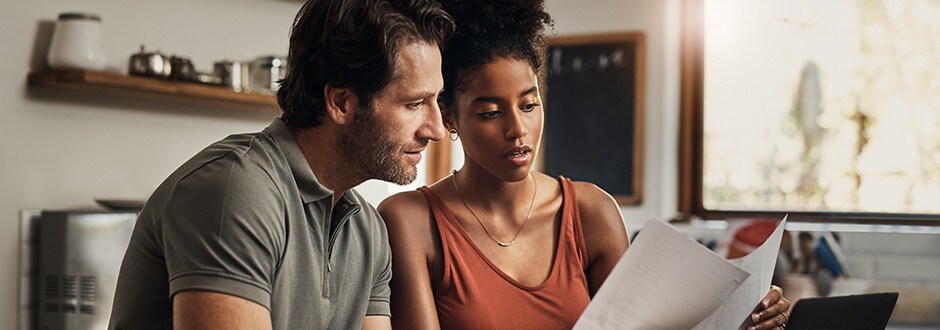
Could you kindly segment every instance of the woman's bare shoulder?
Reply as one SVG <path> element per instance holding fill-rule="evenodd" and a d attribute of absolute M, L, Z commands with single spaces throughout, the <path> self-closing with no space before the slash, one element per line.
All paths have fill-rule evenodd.
<path fill-rule="evenodd" d="M 587 271 L 589 288 L 591 295 L 595 294 L 617 262 L 629 246 L 629 241 L 619 204 L 611 195 L 596 185 L 588 182 L 574 182 L 573 184 L 578 202 L 585 245 L 587 250 L 589 267 Z"/>
<path fill-rule="evenodd" d="M 611 195 L 595 184 L 589 182 L 579 181 L 572 181 L 578 203 L 578 206 L 582 214 L 599 214 L 620 213 L 619 205 Z"/>
<path fill-rule="evenodd" d="M 404 208 L 427 207 L 428 203 L 426 198 L 422 192 L 418 190 L 412 190 L 397 193 L 386 198 L 379 204 L 378 209 L 384 209 L 388 210 L 391 209 Z"/>
<path fill-rule="evenodd" d="M 397 224 L 400 222 L 420 222 L 418 221 L 408 221 L 411 219 L 423 217 L 428 218 L 430 214 L 428 200 L 421 191 L 415 190 L 397 193 L 387 198 L 378 205 L 377 209 L 388 225 Z"/>
<path fill-rule="evenodd" d="M 617 201 L 607 192 L 593 183 L 577 181 L 573 183 L 574 188 L 580 212 L 582 225 L 586 236 L 590 236 L 597 239 L 599 235 L 612 235 L 618 239 L 626 236 L 626 230 L 620 207 Z"/>
<path fill-rule="evenodd" d="M 438 255 L 435 247 L 436 231 L 428 201 L 422 192 L 416 190 L 398 193 L 387 198 L 378 205 L 377 209 L 385 222 L 393 252 L 395 258 L 406 258 L 410 256 L 421 256 L 421 258 L 427 258 Z"/>

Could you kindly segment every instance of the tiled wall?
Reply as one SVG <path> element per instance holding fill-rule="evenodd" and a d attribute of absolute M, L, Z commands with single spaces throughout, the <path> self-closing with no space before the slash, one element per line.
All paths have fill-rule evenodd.
<path fill-rule="evenodd" d="M 892 318 L 892 323 L 907 324 L 927 324 L 940 326 L 940 234 L 892 233 L 841 233 L 841 245 L 847 259 L 849 268 L 855 278 L 870 280 L 868 291 L 898 291 L 900 296 Z"/>
<path fill-rule="evenodd" d="M 901 280 L 940 284 L 940 235 L 928 234 L 860 233 L 842 233 L 841 238 L 841 246 L 846 255 L 851 269 L 857 277 L 891 280 Z"/>
<path fill-rule="evenodd" d="M 833 284 L 833 294 L 837 295 L 854 293 L 898 291 L 900 295 L 891 320 L 891 325 L 910 325 L 917 329 L 940 329 L 940 229 L 920 230 L 931 233 L 893 232 L 893 228 L 848 225 L 831 231 L 839 236 L 840 246 L 847 260 L 848 268 L 852 275 L 850 279 L 836 280 Z M 731 236 L 726 231 L 727 223 L 710 221 L 690 225 L 680 224 L 675 226 L 691 237 L 704 243 L 716 240 L 721 241 Z M 815 225 L 789 223 L 787 229 L 794 238 L 799 231 L 811 232 L 816 238 L 823 231 Z M 889 232 L 864 232 L 869 229 L 874 229 Z"/>

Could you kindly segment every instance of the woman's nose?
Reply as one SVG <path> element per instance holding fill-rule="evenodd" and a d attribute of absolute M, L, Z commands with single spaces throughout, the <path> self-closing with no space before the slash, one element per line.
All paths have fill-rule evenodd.
<path fill-rule="evenodd" d="M 525 124 L 525 120 L 520 112 L 512 112 L 507 118 L 510 122 L 508 128 L 506 132 L 506 137 L 508 140 L 512 140 L 520 138 L 526 136 L 528 133 L 528 129 Z"/>

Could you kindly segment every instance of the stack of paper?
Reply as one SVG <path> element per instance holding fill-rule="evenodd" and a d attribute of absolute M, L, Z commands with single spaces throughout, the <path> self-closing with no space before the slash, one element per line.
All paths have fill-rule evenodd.
<path fill-rule="evenodd" d="M 574 329 L 734 329 L 743 326 L 754 308 L 768 291 L 786 219 L 785 216 L 773 233 L 761 246 L 747 256 L 729 261 L 714 253 L 662 221 L 650 220 L 612 271 L 577 323 Z"/>

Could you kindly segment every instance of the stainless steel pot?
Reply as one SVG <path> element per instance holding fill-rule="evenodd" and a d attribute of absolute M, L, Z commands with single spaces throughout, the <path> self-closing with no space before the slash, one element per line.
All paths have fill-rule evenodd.
<path fill-rule="evenodd" d="M 197 81 L 197 73 L 192 63 L 188 57 L 182 56 L 170 56 L 171 69 L 171 73 L 170 77 L 172 80 L 187 81 Z"/>
<path fill-rule="evenodd" d="M 149 76 L 163 78 L 169 78 L 171 74 L 171 63 L 170 58 L 158 51 L 150 52 L 145 51 L 144 45 L 141 45 L 140 50 L 138 53 L 131 55 L 129 62 L 128 71 L 129 75 Z"/>

